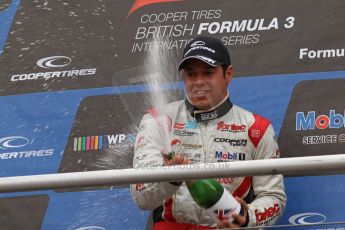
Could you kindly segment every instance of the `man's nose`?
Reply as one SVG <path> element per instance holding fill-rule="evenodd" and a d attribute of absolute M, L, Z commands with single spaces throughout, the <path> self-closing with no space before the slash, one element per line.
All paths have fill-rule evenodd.
<path fill-rule="evenodd" d="M 195 84 L 200 85 L 200 84 L 204 84 L 205 83 L 204 78 L 205 77 L 201 74 L 197 74 L 195 77 Z"/>

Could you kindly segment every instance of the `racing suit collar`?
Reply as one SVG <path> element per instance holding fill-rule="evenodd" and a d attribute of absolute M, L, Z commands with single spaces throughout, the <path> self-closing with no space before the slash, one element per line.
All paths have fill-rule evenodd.
<path fill-rule="evenodd" d="M 227 94 L 227 96 L 217 105 L 208 110 L 200 110 L 192 104 L 188 98 L 188 96 L 185 100 L 185 104 L 191 116 L 195 118 L 197 122 L 199 122 L 211 120 L 216 119 L 223 116 L 224 115 L 231 109 L 233 105 L 231 101 L 230 102 L 229 94 Z"/>

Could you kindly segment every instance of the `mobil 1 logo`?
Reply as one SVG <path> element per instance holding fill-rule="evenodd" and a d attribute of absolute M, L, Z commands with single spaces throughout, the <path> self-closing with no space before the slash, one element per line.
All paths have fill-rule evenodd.
<path fill-rule="evenodd" d="M 310 156 L 337 154 L 342 153 L 345 146 L 345 106 L 343 102 L 345 95 L 345 79 L 331 79 L 329 80 L 317 80 L 303 81 L 296 85 L 291 98 L 284 120 L 278 140 L 282 157 L 287 157 Z"/>

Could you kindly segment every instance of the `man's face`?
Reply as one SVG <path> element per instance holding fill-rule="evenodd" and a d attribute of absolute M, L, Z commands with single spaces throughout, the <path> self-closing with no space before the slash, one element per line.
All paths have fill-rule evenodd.
<path fill-rule="evenodd" d="M 232 68 L 230 65 L 225 72 L 225 77 L 221 66 L 215 67 L 209 65 L 204 62 L 197 59 L 191 59 L 187 61 L 183 70 L 184 80 L 186 91 L 190 100 L 198 109 L 207 110 L 220 103 L 224 99 L 227 94 L 227 88 L 228 84 L 232 78 Z"/>

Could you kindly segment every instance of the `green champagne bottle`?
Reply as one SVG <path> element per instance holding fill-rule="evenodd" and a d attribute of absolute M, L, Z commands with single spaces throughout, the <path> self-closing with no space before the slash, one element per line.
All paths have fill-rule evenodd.
<path fill-rule="evenodd" d="M 200 180 L 196 180 L 184 181 L 192 197 L 197 204 L 202 208 L 208 211 L 212 215 L 217 218 L 221 221 L 225 219 L 231 222 L 233 221 L 232 215 L 238 214 L 242 211 L 240 203 L 219 183 L 214 179 L 202 179 Z M 170 159 L 174 158 L 177 154 L 173 151 L 171 151 L 166 155 Z"/>
<path fill-rule="evenodd" d="M 239 202 L 220 184 L 214 179 L 200 179 L 202 180 L 184 181 L 191 195 L 194 200 L 198 205 L 206 210 L 214 216 L 220 220 L 224 220 L 225 219 L 231 222 L 233 220 L 232 216 L 235 214 L 239 214 L 241 210 L 241 206 Z"/>

